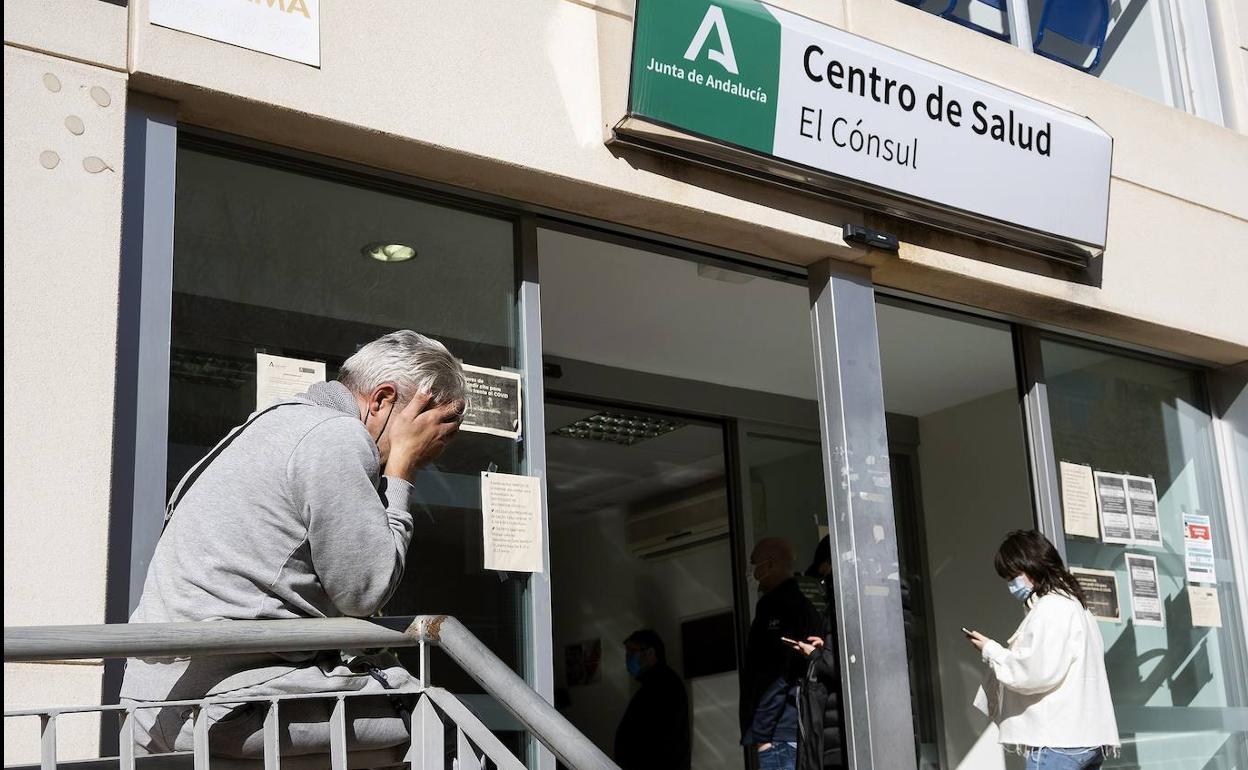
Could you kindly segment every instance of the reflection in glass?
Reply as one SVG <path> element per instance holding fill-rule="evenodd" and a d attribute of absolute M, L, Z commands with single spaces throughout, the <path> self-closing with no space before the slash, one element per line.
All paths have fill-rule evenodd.
<path fill-rule="evenodd" d="M 1123 621 L 1099 623 L 1105 638 L 1107 669 L 1123 744 L 1122 756 L 1106 767 L 1157 769 L 1227 770 L 1248 766 L 1248 711 L 1244 710 L 1248 676 L 1243 657 L 1243 614 L 1236 601 L 1236 576 L 1230 558 L 1226 520 L 1213 453 L 1212 424 L 1198 371 L 1052 341 L 1042 345 L 1054 441 L 1054 460 L 1089 465 L 1093 470 L 1150 477 L 1156 482 L 1162 547 L 1111 545 L 1094 538 L 1067 537 L 1068 562 L 1073 566 L 1114 571 L 1118 576 L 1118 595 Z M 1187 512 L 1209 515 L 1214 543 L 1222 628 L 1194 626 L 1187 590 L 1182 516 Z M 1133 622 L 1125 562 L 1128 552 L 1157 558 L 1165 627 L 1142 626 Z"/>
<path fill-rule="evenodd" d="M 422 202 L 397 194 L 243 161 L 184 147 L 178 153 L 167 482 L 171 488 L 218 440 L 256 408 L 256 352 L 323 361 L 330 379 L 358 346 L 396 328 L 410 328 L 440 339 L 462 361 L 491 368 L 516 367 L 513 224 L 505 221 Z M 478 474 L 492 464 L 501 472 L 518 472 L 520 445 L 507 438 L 463 432 L 418 485 L 426 505 L 416 513 L 416 528 L 403 580 L 387 609 L 387 614 L 454 613 L 503 660 L 520 669 L 523 580 L 482 570 Z M 460 692 L 478 693 L 481 689 L 443 658 L 434 663 L 436 684 Z M 368 257 L 368 243 L 407 244 L 416 252 L 408 261 L 384 262 Z"/>
<path fill-rule="evenodd" d="M 1006 325 L 890 300 L 876 303 L 880 350 L 911 686 L 920 769 L 1013 767 L 1017 757 L 1004 757 L 986 718 L 971 706 L 983 674 L 982 664 L 959 630 L 965 625 L 996 639 L 1007 640 L 1022 618 L 1020 609 L 992 570 L 992 556 L 1009 530 L 1033 528 L 1034 523 L 1011 331 Z"/>

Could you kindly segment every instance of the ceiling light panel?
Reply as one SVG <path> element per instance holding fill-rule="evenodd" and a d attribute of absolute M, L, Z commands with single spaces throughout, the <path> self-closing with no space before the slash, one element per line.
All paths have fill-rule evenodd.
<path fill-rule="evenodd" d="M 682 426 L 678 421 L 652 416 L 633 415 L 611 412 L 602 412 L 578 420 L 554 431 L 554 435 L 570 438 L 619 444 L 627 446 L 631 446 L 642 441 L 667 434 Z"/>

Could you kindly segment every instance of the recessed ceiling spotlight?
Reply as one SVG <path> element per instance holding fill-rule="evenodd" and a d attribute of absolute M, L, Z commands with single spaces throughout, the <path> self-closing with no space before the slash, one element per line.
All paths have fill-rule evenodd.
<path fill-rule="evenodd" d="M 375 260 L 388 263 L 409 261 L 416 256 L 416 249 L 406 244 L 395 243 L 374 242 L 365 245 L 361 250 L 364 255 Z"/>

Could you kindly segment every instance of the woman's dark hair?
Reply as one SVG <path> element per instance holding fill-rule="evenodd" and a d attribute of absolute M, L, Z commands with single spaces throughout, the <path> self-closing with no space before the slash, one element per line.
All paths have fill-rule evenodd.
<path fill-rule="evenodd" d="M 1044 535 L 1034 530 L 1018 530 L 1010 533 L 998 549 L 994 561 L 995 570 L 1003 579 L 1010 580 L 1022 573 L 1032 581 L 1034 593 L 1037 597 L 1056 591 L 1065 593 L 1076 599 L 1086 608 L 1087 600 L 1076 579 L 1066 568 L 1056 549 Z"/>

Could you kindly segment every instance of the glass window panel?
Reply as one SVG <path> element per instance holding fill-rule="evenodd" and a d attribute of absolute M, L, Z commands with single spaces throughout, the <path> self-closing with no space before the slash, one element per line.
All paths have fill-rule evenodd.
<path fill-rule="evenodd" d="M 1095 470 L 1151 477 L 1156 483 L 1162 547 L 1111 545 L 1094 538 L 1068 537 L 1066 543 L 1070 565 L 1117 572 L 1122 622 L 1100 622 L 1105 641 L 1107 669 L 1123 745 L 1122 756 L 1106 767 L 1158 769 L 1226 770 L 1248 766 L 1248 715 L 1244 693 L 1248 677 L 1243 655 L 1243 614 L 1235 599 L 1236 574 L 1230 558 L 1226 519 L 1213 452 L 1212 424 L 1199 372 L 1047 339 L 1042 346 L 1053 432 L 1055 460 L 1089 465 Z M 1194 626 L 1186 579 L 1182 514 L 1197 513 L 1210 516 L 1222 628 Z M 1157 558 L 1165 627 L 1141 625 L 1133 621 L 1124 558 L 1128 552 Z"/>
<path fill-rule="evenodd" d="M 1004 757 L 986 718 L 971 706 L 983 674 L 982 665 L 959 629 L 971 626 L 995 639 L 1009 639 L 1023 614 L 992 569 L 992 556 L 1008 531 L 1035 526 L 1017 384 L 1012 334 L 1007 325 L 891 301 L 877 303 L 877 315 L 908 657 L 919 768 L 1013 768 L 1017 757 Z"/>
<path fill-rule="evenodd" d="M 762 537 L 782 537 L 792 546 L 796 559 L 794 567 L 800 574 L 810 566 L 820 540 L 828 534 L 826 493 L 824 485 L 822 451 L 818 436 L 814 434 L 801 438 L 769 434 L 765 429 L 746 431 L 743 451 L 747 468 L 749 519 L 745 541 L 747 551 Z M 818 608 L 824 607 L 823 588 L 813 576 L 803 576 L 802 587 Z M 760 594 L 757 582 L 749 579 L 747 586 L 752 617 Z"/>
<path fill-rule="evenodd" d="M 329 379 L 358 346 L 396 328 L 410 328 L 437 338 L 464 362 L 497 369 L 517 367 L 513 222 L 423 202 L 402 194 L 182 147 L 178 154 L 167 483 L 170 487 L 229 430 L 256 408 L 256 352 L 323 361 Z M 501 472 L 519 472 L 519 445 L 511 439 L 463 431 L 442 458 L 417 481 L 423 499 L 403 581 L 386 610 L 388 614 L 447 613 L 457 616 L 510 666 L 520 669 L 524 581 L 483 570 L 479 473 L 492 464 Z M 448 662 L 434 664 L 436 684 L 461 692 L 480 692 L 480 688 Z M 411 261 L 382 263 L 365 255 L 368 244 L 404 244 L 416 249 Z M 404 656 L 414 666 L 413 652 Z"/>
<path fill-rule="evenodd" d="M 1033 40 L 1044 30 L 1036 50 L 1073 66 L 1090 69 L 1091 74 L 1161 103 L 1184 109 L 1183 99 L 1178 89 L 1178 66 L 1173 43 L 1173 23 L 1169 5 L 1161 0 L 1114 0 L 1102 6 L 1100 0 L 1028 0 Z M 1102 31 L 1101 16 L 1106 10 L 1109 14 Z M 1082 42 L 1075 41 L 1087 34 Z"/>
<path fill-rule="evenodd" d="M 1031 41 L 1037 53 L 1082 70 L 1158 102 L 1185 110 L 1182 81 L 1187 75 L 1176 51 L 1174 14 L 1180 9 L 1162 0 L 1027 0 Z M 905 3 L 942 17 L 980 33 L 1011 42 L 1009 20 L 1010 0 L 899 0 Z M 1204 9 L 1194 6 L 1182 12 L 1205 14 Z M 1191 54 L 1201 59 L 1206 51 L 1206 46 Z"/>
<path fill-rule="evenodd" d="M 1004 40 L 1009 40 L 1008 0 L 900 0 L 907 4 L 940 16 L 981 33 Z"/>

